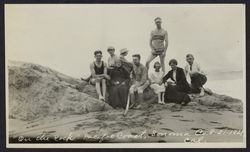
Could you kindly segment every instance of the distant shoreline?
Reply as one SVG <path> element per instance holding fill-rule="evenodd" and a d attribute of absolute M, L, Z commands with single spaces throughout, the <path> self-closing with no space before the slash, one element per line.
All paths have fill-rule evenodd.
<path fill-rule="evenodd" d="M 224 71 L 220 72 L 216 71 L 217 72 L 213 71 L 209 71 L 211 72 L 206 72 L 208 79 L 209 80 L 232 80 L 241 79 L 245 78 L 243 76 L 243 71 Z"/>

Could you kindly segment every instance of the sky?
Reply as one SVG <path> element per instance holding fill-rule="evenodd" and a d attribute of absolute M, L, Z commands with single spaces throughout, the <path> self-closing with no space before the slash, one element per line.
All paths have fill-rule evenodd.
<path fill-rule="evenodd" d="M 157 4 L 133 4 L 132 5 L 124 4 L 62 4 L 5 4 L 5 40 L 6 56 L 7 60 L 12 60 L 28 62 L 44 65 L 68 75 L 79 78 L 88 76 L 90 73 L 89 66 L 94 60 L 93 52 L 98 49 L 102 50 L 103 54 L 103 60 L 107 61 L 108 56 L 107 47 L 112 45 L 116 50 L 116 54 L 119 54 L 119 50 L 123 48 L 128 48 L 129 52 L 127 59 L 132 61 L 132 54 L 139 53 L 142 57 L 141 61 L 144 65 L 150 53 L 149 40 L 151 31 L 155 28 L 154 17 L 162 17 L 162 28 L 168 31 L 169 43 L 165 60 L 166 66 L 166 70 L 169 70 L 168 61 L 173 58 L 178 59 L 178 66 L 185 67 L 185 55 L 190 52 L 195 56 L 195 60 L 199 63 L 204 71 L 220 71 L 243 70 L 245 62 L 245 5 L 241 4 Z M 154 62 L 160 60 L 157 57 L 151 64 L 151 69 Z"/>

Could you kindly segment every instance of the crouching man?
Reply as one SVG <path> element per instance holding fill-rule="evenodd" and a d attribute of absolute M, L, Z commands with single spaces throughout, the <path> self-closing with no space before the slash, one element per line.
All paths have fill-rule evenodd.
<path fill-rule="evenodd" d="M 147 68 L 139 62 L 141 58 L 139 54 L 136 54 L 132 56 L 133 58 L 133 69 L 131 74 L 132 82 L 132 86 L 130 87 L 129 94 L 130 92 L 131 106 L 129 107 L 138 107 L 138 106 L 143 100 L 143 93 L 144 89 L 146 89 L 149 85 L 149 81 L 147 79 Z"/>
<path fill-rule="evenodd" d="M 198 63 L 194 62 L 194 56 L 191 54 L 187 54 L 186 56 L 186 60 L 188 64 L 187 64 L 185 68 L 185 72 L 186 76 L 190 76 L 191 82 L 191 92 L 194 93 L 200 93 L 200 96 L 204 96 L 204 90 L 203 85 L 206 83 L 207 79 L 207 78 L 205 74 L 201 69 L 200 65 Z"/>

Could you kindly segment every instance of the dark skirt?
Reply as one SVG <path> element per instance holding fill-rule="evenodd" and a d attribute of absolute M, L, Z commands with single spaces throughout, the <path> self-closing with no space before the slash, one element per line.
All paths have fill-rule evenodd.
<path fill-rule="evenodd" d="M 169 85 L 166 87 L 165 94 L 165 100 L 164 98 L 165 103 L 169 103 L 173 102 L 176 103 L 181 104 L 182 102 L 187 103 L 190 101 L 190 97 L 187 94 L 187 93 L 182 92 L 178 91 L 178 90 L 177 86 Z"/>
<path fill-rule="evenodd" d="M 121 85 L 111 85 L 109 91 L 109 104 L 114 108 L 120 107 L 125 109 L 126 107 L 127 100 L 129 91 L 129 86 L 127 85 L 123 85 L 119 84 Z"/>
<path fill-rule="evenodd" d="M 200 92 L 200 88 L 207 82 L 207 77 L 205 75 L 198 73 L 196 73 L 192 75 L 191 78 L 191 83 L 192 89 L 191 89 L 193 93 L 198 93 Z"/>

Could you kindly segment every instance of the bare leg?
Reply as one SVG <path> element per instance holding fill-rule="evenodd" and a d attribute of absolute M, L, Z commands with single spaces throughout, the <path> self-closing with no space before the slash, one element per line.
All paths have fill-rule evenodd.
<path fill-rule="evenodd" d="M 166 92 L 162 92 L 161 95 L 162 99 L 162 103 L 165 104 L 164 100 L 165 98 L 164 99 L 165 93 Z"/>
<path fill-rule="evenodd" d="M 158 56 L 154 55 L 151 53 L 146 62 L 146 66 L 148 70 L 149 68 L 150 62 Z"/>
<path fill-rule="evenodd" d="M 100 100 L 102 97 L 101 91 L 100 82 L 95 82 L 96 84 L 95 83 L 97 93 L 99 97 Z"/>
<path fill-rule="evenodd" d="M 160 60 L 162 68 L 163 73 L 165 74 L 165 56 L 160 55 Z"/>
<path fill-rule="evenodd" d="M 131 102 L 130 108 L 132 108 L 135 104 L 135 100 L 136 96 L 135 98 L 135 92 L 134 94 L 135 90 L 134 86 L 133 84 L 130 88 L 129 92 L 130 96 L 130 104 Z"/>
<path fill-rule="evenodd" d="M 102 92 L 104 100 L 105 100 L 106 94 L 106 79 L 102 79 Z"/>
<path fill-rule="evenodd" d="M 158 93 L 158 102 L 159 104 L 162 103 L 161 98 L 161 93 Z"/>

